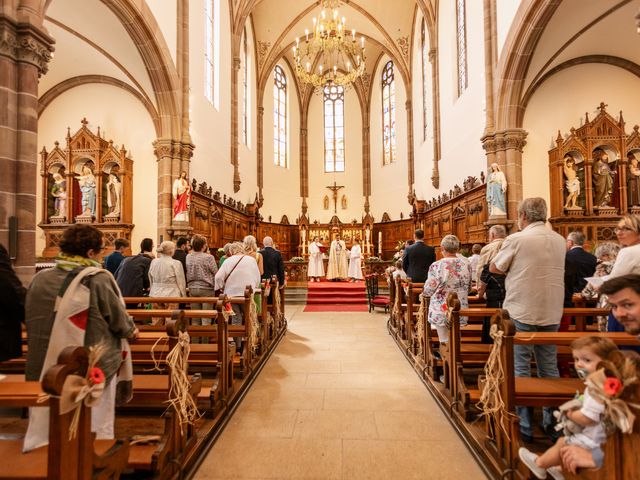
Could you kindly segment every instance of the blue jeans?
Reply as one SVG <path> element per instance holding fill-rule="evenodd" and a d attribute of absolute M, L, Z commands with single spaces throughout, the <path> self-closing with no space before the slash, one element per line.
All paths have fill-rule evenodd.
<path fill-rule="evenodd" d="M 531 365 L 532 353 L 535 357 L 538 377 L 559 377 L 557 361 L 557 347 L 554 345 L 514 345 L 514 364 L 516 377 L 531 377 Z M 533 436 L 533 429 L 531 423 L 530 412 L 528 407 L 516 407 L 516 411 L 520 419 L 520 432 L 524 435 Z M 543 326 L 525 324 L 512 319 L 518 332 L 558 332 L 559 324 Z M 551 407 L 543 407 L 543 427 L 551 426 L 555 424 L 555 419 L 552 414 L 554 409 Z"/>

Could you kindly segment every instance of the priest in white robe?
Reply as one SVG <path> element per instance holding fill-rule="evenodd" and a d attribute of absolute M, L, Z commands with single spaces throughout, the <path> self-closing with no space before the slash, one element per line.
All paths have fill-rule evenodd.
<path fill-rule="evenodd" d="M 308 274 L 308 278 L 312 281 L 320 282 L 320 277 L 324 276 L 323 254 L 322 253 L 321 248 L 323 245 L 318 241 L 318 237 L 314 236 L 313 241 L 309 245 L 309 255 Z"/>
<path fill-rule="evenodd" d="M 346 245 L 344 241 L 340 239 L 340 235 L 338 234 L 331 244 L 326 278 L 329 280 L 339 280 L 347 278 L 347 273 L 348 269 L 347 262 L 347 254 Z"/>
<path fill-rule="evenodd" d="M 361 260 L 362 256 L 361 247 L 358 239 L 355 239 L 350 251 L 349 259 L 348 276 L 351 282 L 355 282 L 357 280 L 362 280 L 363 278 Z"/>

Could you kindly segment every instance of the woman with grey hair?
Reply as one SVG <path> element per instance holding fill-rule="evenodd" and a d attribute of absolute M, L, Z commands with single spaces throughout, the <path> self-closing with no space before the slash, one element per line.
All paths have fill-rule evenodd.
<path fill-rule="evenodd" d="M 176 248 L 175 244 L 170 241 L 163 241 L 157 248 L 158 257 L 151 262 L 149 270 L 150 284 L 151 282 L 149 297 L 186 297 L 186 284 L 184 272 L 181 262 L 172 258 Z"/>
<path fill-rule="evenodd" d="M 471 268 L 467 259 L 457 257 L 460 246 L 458 238 L 454 235 L 446 235 L 441 242 L 441 252 L 443 258 L 435 262 L 430 266 L 427 280 L 424 285 L 423 295 L 430 298 L 428 317 L 429 323 L 436 328 L 439 340 L 442 344 L 448 342 L 449 334 L 449 328 L 446 315 L 446 296 L 451 292 L 457 293 L 462 308 L 468 308 L 468 293 L 471 283 Z M 460 317 L 460 325 L 466 325 L 467 317 Z"/>
<path fill-rule="evenodd" d="M 185 273 L 181 262 L 172 258 L 176 248 L 175 244 L 170 241 L 164 241 L 158 246 L 156 250 L 158 257 L 152 260 L 149 269 L 149 274 L 150 286 L 149 297 L 187 297 Z M 155 302 L 153 308 L 162 309 L 175 309 L 179 307 L 179 303 Z M 163 324 L 163 319 L 158 317 L 152 320 L 154 325 Z"/>

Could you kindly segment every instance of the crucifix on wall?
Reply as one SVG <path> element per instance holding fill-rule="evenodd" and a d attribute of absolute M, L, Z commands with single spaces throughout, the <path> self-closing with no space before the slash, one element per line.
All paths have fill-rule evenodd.
<path fill-rule="evenodd" d="M 341 189 L 345 187 L 343 186 L 338 186 L 334 180 L 334 185 L 325 187 L 329 189 L 333 192 L 334 210 L 334 214 L 337 214 L 337 210 L 338 192 Z"/>

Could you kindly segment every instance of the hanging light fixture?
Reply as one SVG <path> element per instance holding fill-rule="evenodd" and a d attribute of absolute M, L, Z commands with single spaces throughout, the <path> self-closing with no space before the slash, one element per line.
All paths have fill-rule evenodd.
<path fill-rule="evenodd" d="M 321 90 L 328 85 L 339 85 L 345 87 L 351 84 L 365 72 L 365 41 L 364 36 L 357 37 L 355 30 L 347 31 L 345 17 L 340 15 L 338 8 L 341 4 L 341 0 L 322 0 L 320 5 L 322 9 L 318 18 L 314 17 L 312 31 L 306 30 L 303 38 L 296 38 L 293 53 L 296 66 L 296 74 L 301 81 Z"/>

